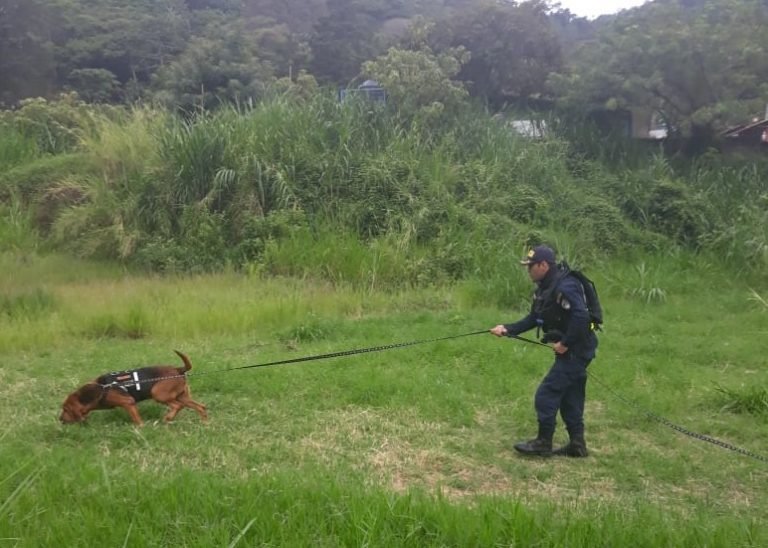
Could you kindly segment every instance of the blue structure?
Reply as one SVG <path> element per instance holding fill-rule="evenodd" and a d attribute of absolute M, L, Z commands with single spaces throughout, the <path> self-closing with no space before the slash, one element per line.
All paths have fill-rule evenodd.
<path fill-rule="evenodd" d="M 386 103 L 387 98 L 385 89 L 380 86 L 379 83 L 374 80 L 367 80 L 355 89 L 351 89 L 343 88 L 339 90 L 339 101 L 344 101 L 347 97 L 363 95 L 367 99 L 375 102 Z"/>

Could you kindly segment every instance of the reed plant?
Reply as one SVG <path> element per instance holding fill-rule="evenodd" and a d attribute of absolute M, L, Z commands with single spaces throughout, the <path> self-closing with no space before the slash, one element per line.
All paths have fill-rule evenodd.
<path fill-rule="evenodd" d="M 18 165 L 27 164 L 40 156 L 40 152 L 34 139 L 21 133 L 18 129 L 11 127 L 6 124 L 0 123 L 0 171 L 6 171 Z"/>
<path fill-rule="evenodd" d="M 33 252 L 39 248 L 41 242 L 29 209 L 24 207 L 20 199 L 15 194 L 8 197 L 7 203 L 0 205 L 0 252 Z"/>
<path fill-rule="evenodd" d="M 320 92 L 306 100 L 277 96 L 255 104 L 235 106 L 182 118 L 151 107 L 88 110 L 82 105 L 35 106 L 36 121 L 47 112 L 55 122 L 70 108 L 76 113 L 67 119 L 77 140 L 65 153 L 21 160 L 0 178 L 6 196 L 17 195 L 46 242 L 84 257 L 116 259 L 160 271 L 213 271 L 227 267 L 291 271 L 306 258 L 290 255 L 320 242 L 323 234 L 338 232 L 358 240 L 355 245 L 368 256 L 357 264 L 380 262 L 381 250 L 393 246 L 403 266 L 392 267 L 405 285 L 432 280 L 463 278 L 488 267 L 473 250 L 498 246 L 501 239 L 509 239 L 513 248 L 572 237 L 584 257 L 621 256 L 639 249 L 653 253 L 680 248 L 742 262 L 753 275 L 766 267 L 765 171 L 759 161 L 738 167 L 720 156 L 708 156 L 683 169 L 676 160 L 627 148 L 616 161 L 595 155 L 561 127 L 542 139 L 525 139 L 483 109 L 470 104 L 428 131 L 384 106 L 358 101 L 339 102 L 330 93 Z M 329 280 L 348 280 L 351 274 L 325 266 Z M 12 144 L 7 157 L 20 157 Z M 303 248 L 294 246 L 302 230 Z"/>

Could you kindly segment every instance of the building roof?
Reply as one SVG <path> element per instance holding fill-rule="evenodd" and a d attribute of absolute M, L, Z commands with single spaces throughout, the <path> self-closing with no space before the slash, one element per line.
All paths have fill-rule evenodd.
<path fill-rule="evenodd" d="M 752 130 L 764 129 L 768 129 L 768 119 L 762 119 L 745 124 L 737 125 L 722 132 L 721 136 L 728 138 L 738 138 L 745 132 Z"/>

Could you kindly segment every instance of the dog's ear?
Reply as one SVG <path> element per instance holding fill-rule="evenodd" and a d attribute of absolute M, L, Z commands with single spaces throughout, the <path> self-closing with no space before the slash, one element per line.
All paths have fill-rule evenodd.
<path fill-rule="evenodd" d="M 94 383 L 89 383 L 80 389 L 77 394 L 77 398 L 81 404 L 87 406 L 97 402 L 101 397 L 103 395 L 104 389 L 101 385 Z"/>

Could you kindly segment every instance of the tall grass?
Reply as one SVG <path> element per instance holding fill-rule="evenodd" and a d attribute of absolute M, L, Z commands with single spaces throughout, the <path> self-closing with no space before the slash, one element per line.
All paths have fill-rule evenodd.
<path fill-rule="evenodd" d="M 31 212 L 23 206 L 20 200 L 13 194 L 5 205 L 0 202 L 0 252 L 10 251 L 14 252 L 27 251 L 34 252 L 40 244 L 40 240 L 32 218 Z"/>
<path fill-rule="evenodd" d="M 624 159 L 597 158 L 562 132 L 537 141 L 520 137 L 482 110 L 469 105 L 454 117 L 441 120 L 440 132 L 406 124 L 388 109 L 359 102 L 338 103 L 330 93 L 321 93 L 302 103 L 278 97 L 250 106 L 224 108 L 183 120 L 151 107 L 82 113 L 83 105 L 49 107 L 55 122 L 70 108 L 76 113 L 77 155 L 61 155 L 63 166 L 46 159 L 15 166 L 3 179 L 9 190 L 18 193 L 46 238 L 58 247 L 85 257 L 117 259 L 161 271 L 213 271 L 228 267 L 290 271 L 307 259 L 298 255 L 298 233 L 305 246 L 325 246 L 323 234 L 340 232 L 368 256 L 356 262 L 374 264 L 388 256 L 401 265 L 392 267 L 405 285 L 443 279 L 467 279 L 475 273 L 488 271 L 488 256 L 543 241 L 572 240 L 583 258 L 591 260 L 641 251 L 672 252 L 681 247 L 743 263 L 748 273 L 762 272 L 768 258 L 764 168 L 757 163 L 736 167 L 719 157 L 707 157 L 685 168 L 662 156 L 630 151 Z M 350 273 L 325 266 L 322 274 L 333 280 L 350 280 Z"/>
<path fill-rule="evenodd" d="M 103 178 L 117 185 L 129 185 L 136 178 L 158 164 L 159 138 L 170 122 L 168 113 L 145 106 L 135 106 L 126 111 L 110 112 L 109 115 L 93 113 L 90 123 L 80 131 L 79 146 L 86 151 L 98 167 Z"/>
<path fill-rule="evenodd" d="M 755 415 L 768 415 L 768 391 L 766 388 L 753 386 L 743 390 L 738 390 L 721 387 L 716 388 L 721 394 L 721 400 L 723 405 L 723 409 L 738 413 L 749 413 Z"/>
<path fill-rule="evenodd" d="M 6 125 L 0 124 L 0 171 L 5 171 L 18 165 L 29 163 L 41 155 L 34 139 L 27 136 L 15 129 Z"/>

